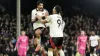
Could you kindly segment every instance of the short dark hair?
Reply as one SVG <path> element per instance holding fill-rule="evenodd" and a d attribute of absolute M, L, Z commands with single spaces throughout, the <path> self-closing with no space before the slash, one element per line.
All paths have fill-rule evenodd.
<path fill-rule="evenodd" d="M 58 15 L 60 13 L 62 16 L 62 10 L 60 6 L 58 4 L 57 6 L 56 4 L 55 9 Z"/>
<path fill-rule="evenodd" d="M 44 2 L 40 0 L 40 1 L 37 2 L 37 5 L 42 4 L 40 3 L 44 4 Z"/>

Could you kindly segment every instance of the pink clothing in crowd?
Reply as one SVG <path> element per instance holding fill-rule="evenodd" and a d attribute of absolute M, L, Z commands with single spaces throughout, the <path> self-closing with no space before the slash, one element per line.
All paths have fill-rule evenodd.
<path fill-rule="evenodd" d="M 21 56 L 26 56 L 27 52 L 28 42 L 28 37 L 26 36 L 20 36 L 19 35 L 18 40 L 16 44 L 16 48 L 18 49 L 18 55 Z"/>
<path fill-rule="evenodd" d="M 81 54 L 85 54 L 86 46 L 87 40 L 87 36 L 78 36 L 77 45 L 78 43 L 78 52 Z"/>

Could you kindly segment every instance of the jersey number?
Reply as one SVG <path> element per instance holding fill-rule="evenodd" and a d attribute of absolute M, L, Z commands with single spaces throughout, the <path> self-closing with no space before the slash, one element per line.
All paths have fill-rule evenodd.
<path fill-rule="evenodd" d="M 58 26 L 59 28 L 61 24 L 61 20 L 59 19 L 57 20 Z"/>

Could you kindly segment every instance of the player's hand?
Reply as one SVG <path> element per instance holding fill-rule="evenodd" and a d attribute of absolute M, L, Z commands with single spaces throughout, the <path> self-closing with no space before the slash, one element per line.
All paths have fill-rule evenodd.
<path fill-rule="evenodd" d="M 43 18 L 42 17 L 38 15 L 36 17 L 39 19 Z"/>
<path fill-rule="evenodd" d="M 39 51 L 41 47 L 39 46 L 37 46 L 35 50 L 35 51 Z"/>
<path fill-rule="evenodd" d="M 29 45 L 27 48 L 27 52 L 29 49 Z"/>
<path fill-rule="evenodd" d="M 15 46 L 14 51 L 16 51 L 16 47 Z"/>

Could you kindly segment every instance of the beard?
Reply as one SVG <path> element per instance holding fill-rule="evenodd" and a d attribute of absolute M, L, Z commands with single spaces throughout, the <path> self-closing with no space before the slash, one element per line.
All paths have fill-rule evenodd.
<path fill-rule="evenodd" d="M 44 10 L 42 9 L 44 8 L 39 8 L 40 11 Z"/>

